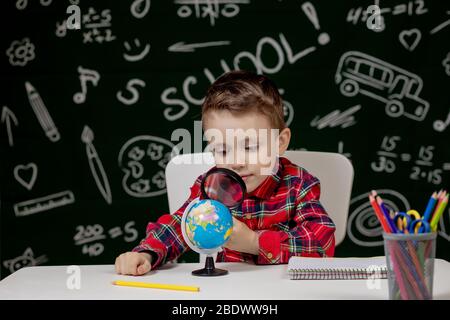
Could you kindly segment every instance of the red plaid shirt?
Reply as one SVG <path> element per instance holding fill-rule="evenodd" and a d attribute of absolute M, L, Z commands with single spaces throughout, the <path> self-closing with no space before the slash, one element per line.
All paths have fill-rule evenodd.
<path fill-rule="evenodd" d="M 334 256 L 334 237 L 335 225 L 320 203 L 320 181 L 304 169 L 292 163 L 284 157 L 280 157 L 277 173 L 267 177 L 254 191 L 248 194 L 241 205 L 233 211 L 233 216 L 244 223 L 251 229 L 259 234 L 259 254 L 255 255 L 234 251 L 226 248 L 218 253 L 217 261 L 224 262 L 249 262 L 259 264 L 274 264 L 287 263 L 291 256 L 326 257 Z M 189 198 L 175 213 L 162 215 L 156 223 L 149 223 L 146 230 L 146 236 L 133 251 L 138 252 L 147 252 L 153 255 L 152 268 L 177 258 L 189 249 L 183 238 L 181 230 L 181 218 L 186 207 L 194 198 L 201 197 L 200 186 L 203 174 L 196 179 Z"/>

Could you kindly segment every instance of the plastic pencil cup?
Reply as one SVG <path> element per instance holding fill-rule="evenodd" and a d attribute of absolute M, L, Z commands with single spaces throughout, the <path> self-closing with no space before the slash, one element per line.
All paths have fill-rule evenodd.
<path fill-rule="evenodd" d="M 434 261 L 435 257 L 436 241 L 437 232 L 430 233 L 414 234 L 387 233 L 383 233 L 385 255 L 386 255 L 389 295 L 389 300 L 431 300 L 433 292 Z"/>

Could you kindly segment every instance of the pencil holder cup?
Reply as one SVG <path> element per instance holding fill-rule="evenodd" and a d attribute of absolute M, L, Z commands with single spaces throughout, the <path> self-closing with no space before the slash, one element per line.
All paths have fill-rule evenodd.
<path fill-rule="evenodd" d="M 431 300 L 433 291 L 434 264 L 437 232 L 415 234 L 383 233 L 385 255 L 386 255 L 389 295 L 389 300 Z"/>

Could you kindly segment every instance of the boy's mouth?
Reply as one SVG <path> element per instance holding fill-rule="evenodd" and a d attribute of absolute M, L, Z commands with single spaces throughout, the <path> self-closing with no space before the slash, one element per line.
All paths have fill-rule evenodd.
<path fill-rule="evenodd" d="M 253 175 L 249 174 L 246 174 L 248 175 L 241 175 L 241 178 L 245 181 L 251 176 Z"/>

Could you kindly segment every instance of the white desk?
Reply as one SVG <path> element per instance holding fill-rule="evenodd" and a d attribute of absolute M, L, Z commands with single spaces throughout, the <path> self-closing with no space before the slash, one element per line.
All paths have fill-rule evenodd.
<path fill-rule="evenodd" d="M 290 280 L 286 273 L 287 265 L 258 266 L 240 263 L 216 263 L 216 267 L 230 270 L 227 276 L 205 278 L 192 276 L 190 271 L 200 268 L 201 264 L 193 263 L 169 264 L 144 276 L 136 277 L 116 275 L 113 265 L 90 265 L 80 266 L 81 272 L 81 289 L 68 289 L 66 283 L 69 276 L 67 272 L 67 266 L 44 266 L 23 268 L 4 279 L 0 283 L 0 299 L 97 299 L 101 300 L 110 299 L 142 299 L 165 300 L 177 299 L 184 300 L 198 299 L 203 300 L 245 300 L 316 299 L 388 299 L 388 293 L 387 280 L 381 280 L 380 289 L 369 289 L 365 280 Z M 433 299 L 450 299 L 450 262 L 436 258 Z M 123 280 L 200 286 L 200 292 L 191 292 L 114 286 L 110 282 L 121 279 Z"/>

